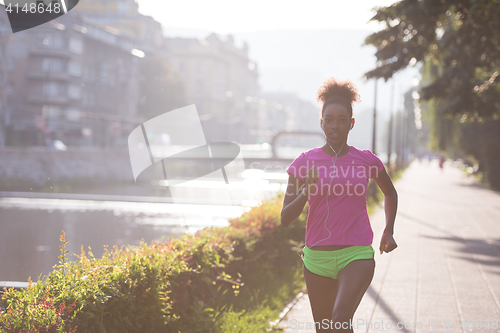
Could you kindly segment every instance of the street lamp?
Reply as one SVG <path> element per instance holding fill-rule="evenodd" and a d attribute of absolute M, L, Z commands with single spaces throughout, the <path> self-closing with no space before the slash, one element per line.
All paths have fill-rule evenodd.
<path fill-rule="evenodd" d="M 387 164 L 388 168 L 390 168 L 391 160 L 392 142 L 393 114 L 394 105 L 395 85 L 395 79 L 393 79 L 393 83 L 392 90 L 390 105 L 390 118 L 389 122 L 388 139 L 387 160 Z"/>

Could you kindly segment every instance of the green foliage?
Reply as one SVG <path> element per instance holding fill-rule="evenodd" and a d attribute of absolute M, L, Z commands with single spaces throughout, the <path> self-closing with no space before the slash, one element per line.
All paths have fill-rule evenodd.
<path fill-rule="evenodd" d="M 404 0 L 387 7 L 379 8 L 372 20 L 385 23 L 385 28 L 367 37 L 365 43 L 377 47 L 376 55 L 380 65 L 364 75 L 368 78 L 377 77 L 389 78 L 396 72 L 415 62 L 426 62 L 437 67 L 431 81 L 425 82 L 426 86 L 421 89 L 422 99 L 436 98 L 440 102 L 443 115 L 459 115 L 460 117 L 478 119 L 497 119 L 500 115 L 500 84 L 497 79 L 500 69 L 500 21 L 493 18 L 500 17 L 500 2 L 485 0 L 474 1 L 454 0 Z"/>
<path fill-rule="evenodd" d="M 475 122 L 471 123 L 465 123 L 460 126 L 460 136 L 459 138 L 462 155 L 472 156 L 471 160 L 479 160 L 479 166 L 478 172 L 482 175 L 482 179 L 487 185 L 496 190 L 500 190 L 500 161 L 500 120 L 495 121 L 489 121 L 482 123 Z"/>
<path fill-rule="evenodd" d="M 372 20 L 385 23 L 385 28 L 367 37 L 364 43 L 376 46 L 377 50 L 378 67 L 364 74 L 368 78 L 389 78 L 398 71 L 413 63 L 423 62 L 420 97 L 427 101 L 424 106 L 426 117 L 433 120 L 433 127 L 430 148 L 447 152 L 449 156 L 460 157 L 466 160 L 474 159 L 479 162 L 479 168 L 483 173 L 485 182 L 494 188 L 500 189 L 500 177 L 497 172 L 500 165 L 500 132 L 498 124 L 500 117 L 500 22 L 500 2 L 487 0 L 468 1 L 460 0 L 404 0 L 387 7 L 379 8 Z"/>
<path fill-rule="evenodd" d="M 301 279 L 301 261 L 296 255 L 294 248 L 304 237 L 306 212 L 289 228 L 282 227 L 279 223 L 283 197 L 279 196 L 230 221 L 230 226 L 221 228 L 207 228 L 194 235 L 188 235 L 163 243 L 143 244 L 134 248 L 115 248 L 110 251 L 106 250 L 102 258 L 96 260 L 90 250 L 79 255 L 77 261 L 71 262 L 67 260 L 66 242 L 62 233 L 60 262 L 49 275 L 21 291 L 5 290 L 0 305 L 0 331 L 13 332 L 222 332 L 226 330 L 237 332 L 258 332 L 275 318 L 286 302 L 290 301 L 303 286 Z"/>
<path fill-rule="evenodd" d="M 373 179 L 370 179 L 368 186 L 367 193 L 367 211 L 369 215 L 371 215 L 384 198 L 384 194 Z M 394 164 L 388 168 L 388 173 L 394 183 L 401 177 L 403 173 L 406 169 L 407 165 L 402 165 L 398 166 Z"/>
<path fill-rule="evenodd" d="M 245 333 L 266 332 L 269 328 L 269 318 L 275 318 L 279 315 L 279 310 L 272 310 L 267 306 L 258 306 L 250 311 L 242 310 L 238 312 L 232 311 L 225 312 L 222 316 L 218 327 L 217 328 L 217 332 Z"/>

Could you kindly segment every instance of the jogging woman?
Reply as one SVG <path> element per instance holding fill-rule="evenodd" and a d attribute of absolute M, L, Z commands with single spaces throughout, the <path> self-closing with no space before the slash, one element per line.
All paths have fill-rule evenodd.
<path fill-rule="evenodd" d="M 309 206 L 303 255 L 303 271 L 317 332 L 353 332 L 352 318 L 373 277 L 375 267 L 372 230 L 366 208 L 366 197 L 369 178 L 373 178 L 385 196 L 385 206 L 386 224 L 379 246 L 380 253 L 393 251 L 397 246 L 393 236 L 394 223 L 397 209 L 397 192 L 380 159 L 368 150 L 360 150 L 347 144 L 348 135 L 356 123 L 353 117 L 352 104 L 360 100 L 356 87 L 349 81 L 339 82 L 332 78 L 324 82 L 318 92 L 317 98 L 322 104 L 320 125 L 327 141 L 323 146 L 305 152 L 295 159 L 288 168 L 289 179 L 281 214 L 281 224 L 288 226 L 299 217 L 307 201 Z"/>

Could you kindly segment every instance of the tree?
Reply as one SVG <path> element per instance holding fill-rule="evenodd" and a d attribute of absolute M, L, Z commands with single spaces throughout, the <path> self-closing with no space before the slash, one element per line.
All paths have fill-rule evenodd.
<path fill-rule="evenodd" d="M 478 160 L 485 173 L 485 179 L 496 188 L 500 188 L 500 176 L 495 176 L 500 166 L 500 78 L 500 19 L 500 0 L 403 0 L 390 6 L 378 8 L 372 20 L 385 23 L 385 28 L 366 37 L 365 43 L 376 47 L 377 67 L 365 74 L 366 78 L 383 78 L 387 80 L 396 72 L 418 62 L 424 63 L 424 69 L 431 73 L 421 85 L 420 98 L 427 101 L 433 106 L 435 131 L 440 149 L 451 149 L 456 153 L 472 155 Z M 476 139 L 475 143 L 468 142 L 467 137 Z M 478 148 L 487 146 L 487 149 Z"/>
<path fill-rule="evenodd" d="M 387 7 L 379 8 L 372 20 L 386 23 L 386 28 L 367 37 L 364 43 L 373 45 L 377 47 L 376 55 L 379 66 L 365 74 L 367 78 L 378 78 L 382 77 L 386 80 L 396 72 L 413 63 L 427 61 L 439 66 L 439 74 L 432 83 L 422 89 L 421 94 L 422 99 L 437 98 L 445 108 L 445 114 L 486 119 L 498 119 L 500 115 L 500 82 L 497 78 L 500 70 L 500 19 L 500 0 L 404 0 Z"/>

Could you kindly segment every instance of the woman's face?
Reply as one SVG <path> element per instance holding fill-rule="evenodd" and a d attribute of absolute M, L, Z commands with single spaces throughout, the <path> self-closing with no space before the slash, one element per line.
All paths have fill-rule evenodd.
<path fill-rule="evenodd" d="M 321 119 L 321 124 L 327 140 L 331 144 L 342 144 L 346 140 L 351 127 L 351 124 L 354 125 L 354 118 L 351 118 L 351 115 L 347 108 L 341 105 L 337 104 L 329 104 L 324 108 L 323 115 L 323 119 Z"/>

